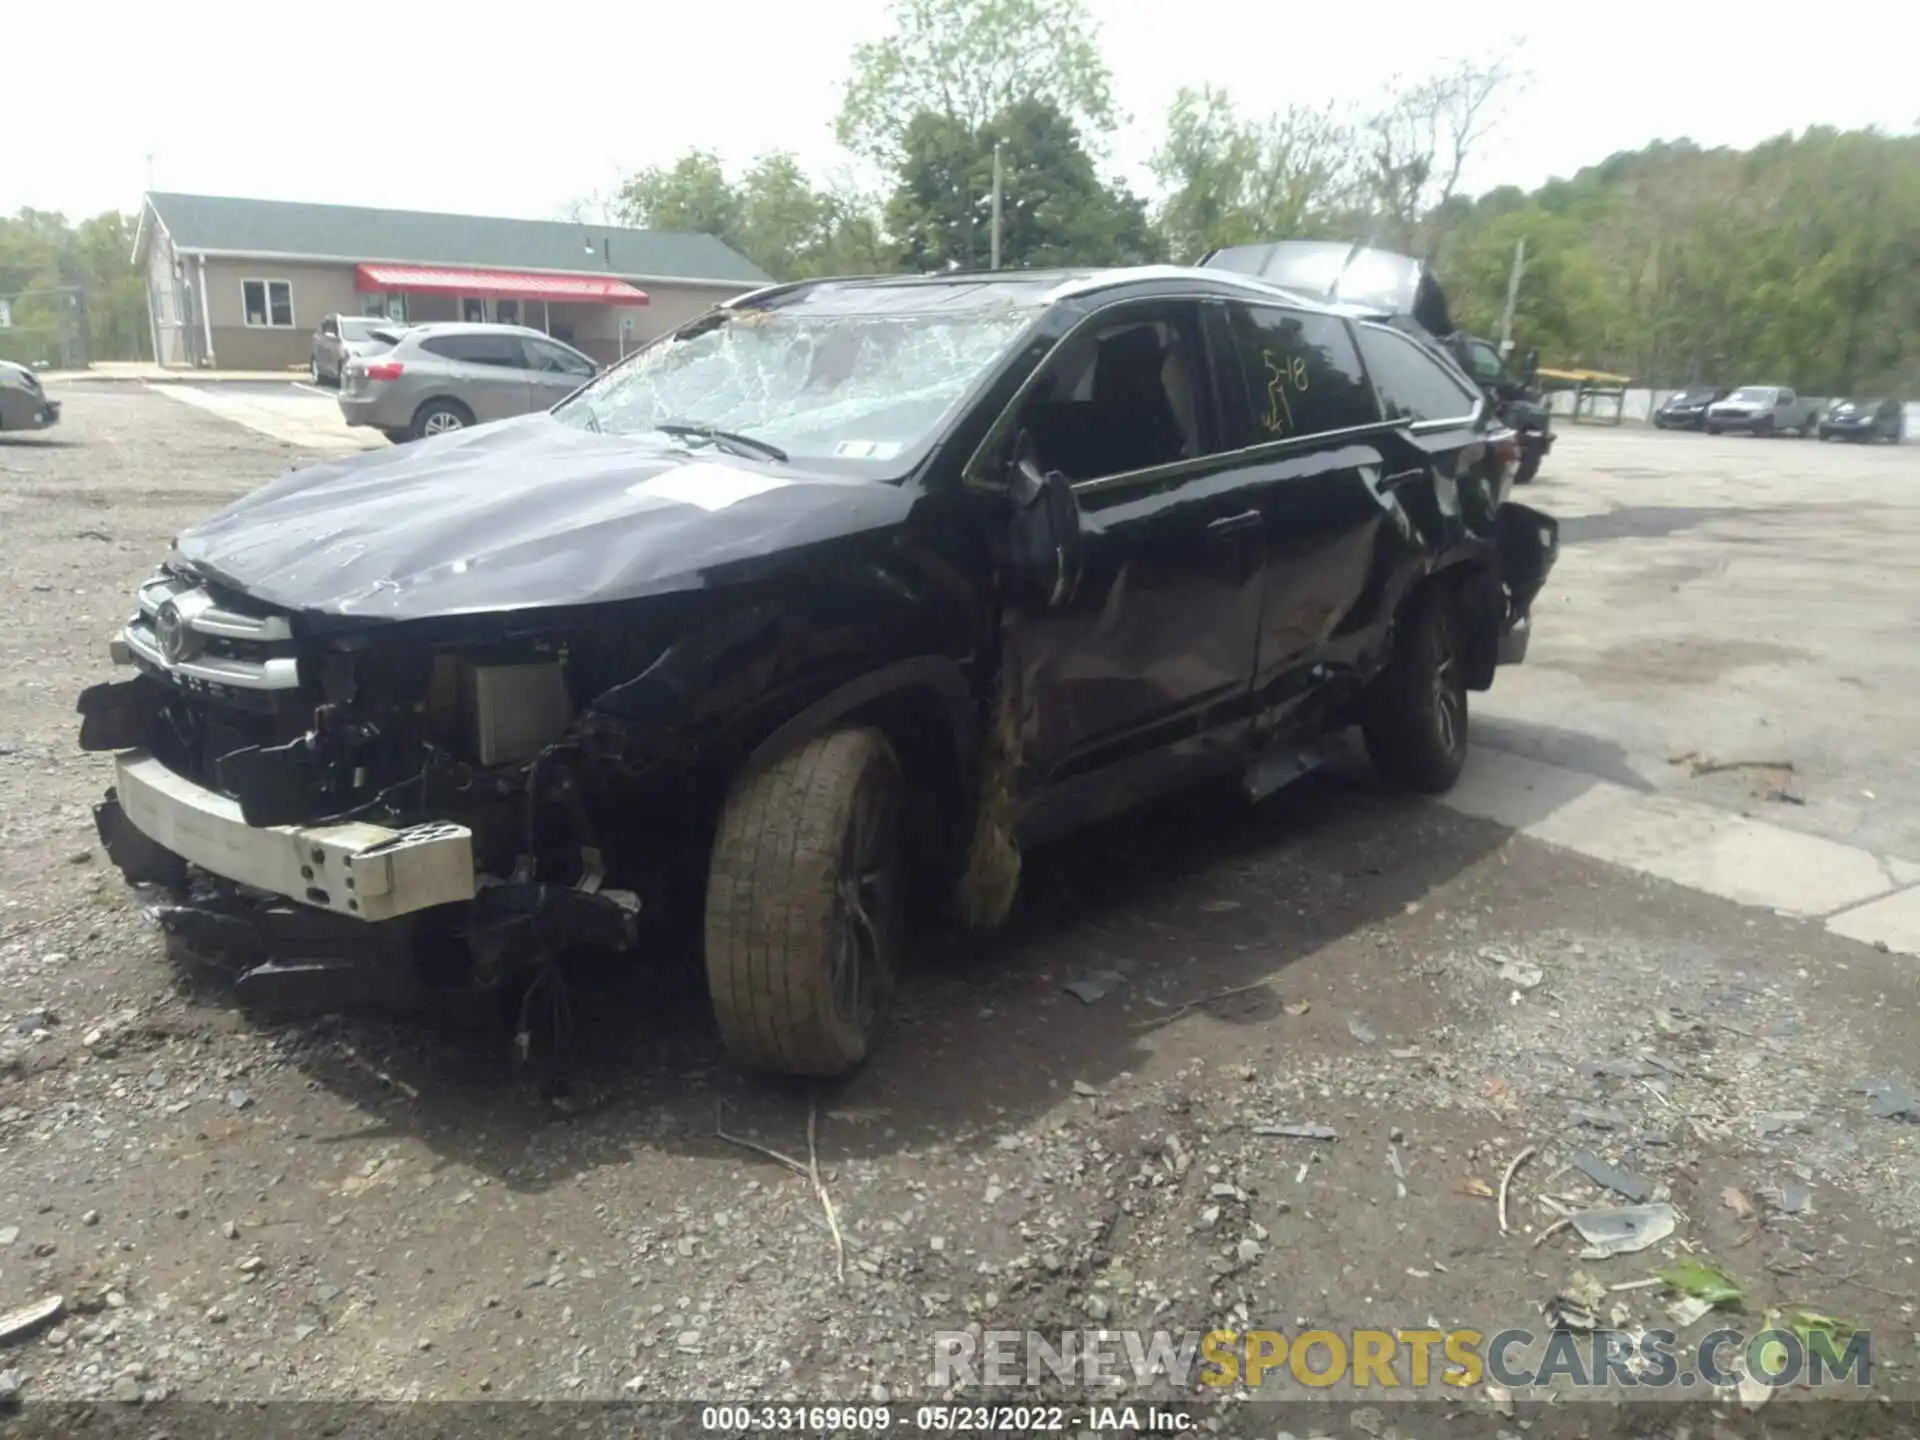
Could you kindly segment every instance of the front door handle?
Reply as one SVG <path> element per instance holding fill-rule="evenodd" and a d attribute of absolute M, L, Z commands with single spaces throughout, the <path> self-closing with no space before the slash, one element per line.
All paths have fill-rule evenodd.
<path fill-rule="evenodd" d="M 1250 510 L 1242 513 L 1213 520 L 1207 526 L 1208 532 L 1214 534 L 1228 533 L 1256 527 L 1262 523 L 1262 513 L 1257 510 Z"/>

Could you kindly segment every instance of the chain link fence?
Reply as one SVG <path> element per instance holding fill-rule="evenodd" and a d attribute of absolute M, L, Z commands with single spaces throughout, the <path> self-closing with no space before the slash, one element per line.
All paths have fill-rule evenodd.
<path fill-rule="evenodd" d="M 91 363 L 90 331 L 85 287 L 69 286 L 0 294 L 0 357 L 36 369 L 82 369 Z"/>

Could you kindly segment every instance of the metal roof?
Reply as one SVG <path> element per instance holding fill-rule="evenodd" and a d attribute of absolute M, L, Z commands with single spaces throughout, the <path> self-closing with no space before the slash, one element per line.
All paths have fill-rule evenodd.
<path fill-rule="evenodd" d="M 617 276 L 628 279 L 702 281 L 758 286 L 772 283 L 770 276 L 714 236 L 557 221 L 540 221 L 170 193 L 149 193 L 147 201 L 179 252 L 348 263 L 381 262 Z"/>

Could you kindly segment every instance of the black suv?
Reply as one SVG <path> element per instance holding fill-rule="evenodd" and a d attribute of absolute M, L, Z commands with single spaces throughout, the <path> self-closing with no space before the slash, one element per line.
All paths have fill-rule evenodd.
<path fill-rule="evenodd" d="M 1835 437 L 1869 443 L 1879 438 L 1898 445 L 1904 439 L 1904 406 L 1894 399 L 1852 398 L 1842 397 L 1832 401 L 1820 417 L 1817 430 L 1819 440 L 1826 441 Z"/>
<path fill-rule="evenodd" d="M 1654 426 L 1660 429 L 1688 429 L 1701 431 L 1706 428 L 1708 408 L 1731 395 L 1730 387 L 1705 385 L 1689 387 L 1678 391 L 1668 397 L 1655 411 L 1652 418 Z"/>
<path fill-rule="evenodd" d="M 1410 256 L 1347 242 L 1297 239 L 1258 243 L 1212 250 L 1198 264 L 1256 277 L 1296 295 L 1350 308 L 1350 312 L 1395 325 L 1437 349 L 1494 400 L 1498 416 L 1517 433 L 1520 457 L 1514 483 L 1531 483 L 1554 442 L 1550 411 L 1536 385 L 1538 353 L 1529 351 L 1516 377 L 1492 342 L 1453 327 L 1445 295 L 1431 269 Z"/>
<path fill-rule="evenodd" d="M 1024 846 L 1211 775 L 1239 776 L 1256 796 L 1299 773 L 1329 729 L 1357 722 L 1383 776 L 1420 792 L 1451 786 L 1467 757 L 1467 696 L 1526 651 L 1530 606 L 1557 554 L 1556 522 L 1507 500 L 1514 445 L 1478 389 L 1410 336 L 1218 271 L 1157 269 L 817 281 L 756 291 L 679 328 L 548 411 L 296 470 L 180 536 L 112 648 L 133 673 L 80 696 L 82 748 L 121 752 L 97 825 L 127 877 L 173 888 L 162 922 L 179 945 L 236 973 L 241 992 L 281 1002 L 476 984 L 521 1004 L 582 951 L 658 964 L 697 932 L 722 1037 L 741 1063 L 778 1072 L 833 1075 L 858 1065 L 878 1039 L 898 969 L 909 886 L 988 929 L 1006 916 Z"/>

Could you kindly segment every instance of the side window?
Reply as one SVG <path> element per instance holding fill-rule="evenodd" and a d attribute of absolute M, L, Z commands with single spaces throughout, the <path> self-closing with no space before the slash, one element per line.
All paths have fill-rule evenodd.
<path fill-rule="evenodd" d="M 1230 324 L 1244 379 L 1252 443 L 1337 431 L 1374 423 L 1379 417 L 1347 325 L 1339 317 L 1236 304 L 1229 306 Z"/>
<path fill-rule="evenodd" d="M 1789 405 L 1795 402 L 1796 397 L 1794 391 L 1787 389 L 1779 392 L 1777 398 L 1777 404 Z"/>
<path fill-rule="evenodd" d="M 536 371 L 581 376 L 593 374 L 592 364 L 570 350 L 543 340 L 523 338 L 522 343 L 527 353 L 527 367 Z"/>
<path fill-rule="evenodd" d="M 509 335 L 470 334 L 431 337 L 421 342 L 422 348 L 440 357 L 468 364 L 515 369 L 520 369 L 524 364 L 517 336 Z"/>
<path fill-rule="evenodd" d="M 1388 419 L 1413 421 L 1464 420 L 1474 413 L 1481 398 L 1468 390 L 1414 341 L 1390 329 L 1372 325 L 1357 326 L 1361 353 L 1379 394 Z"/>
<path fill-rule="evenodd" d="M 1215 446 L 1206 385 L 1198 308 L 1192 305 L 1161 305 L 1094 324 L 1067 341 L 1051 359 L 1022 410 L 1019 424 L 1034 443 L 1042 469 L 1061 471 L 1075 483 L 1167 465 L 1209 453 Z"/>
<path fill-rule="evenodd" d="M 1502 378 L 1503 366 L 1497 353 L 1490 345 L 1475 342 L 1468 346 L 1471 374 L 1476 379 L 1484 381 L 1496 381 Z"/>

